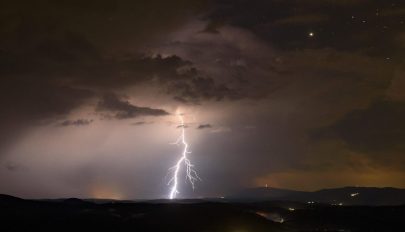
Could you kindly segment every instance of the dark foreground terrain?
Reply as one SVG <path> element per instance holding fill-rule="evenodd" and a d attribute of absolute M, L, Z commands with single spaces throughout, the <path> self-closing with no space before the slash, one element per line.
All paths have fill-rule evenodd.
<path fill-rule="evenodd" d="M 243 203 L 239 202 L 229 202 L 218 200 L 157 201 L 143 202 L 97 201 L 73 199 L 41 201 L 25 200 L 5 195 L 0 195 L 0 207 L 1 231 L 133 231 L 148 231 L 152 232 L 161 231 L 215 231 L 228 232 L 293 231 L 404 231 L 405 225 L 405 206 L 344 206 L 315 203 L 303 203 L 283 201 L 272 201 Z"/>

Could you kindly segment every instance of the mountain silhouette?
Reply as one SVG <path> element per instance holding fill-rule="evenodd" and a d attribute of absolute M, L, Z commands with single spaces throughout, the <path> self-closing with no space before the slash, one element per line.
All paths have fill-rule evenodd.
<path fill-rule="evenodd" d="M 362 187 L 349 187 L 326 189 L 311 192 L 307 191 L 299 191 L 267 187 L 261 187 L 257 188 L 252 188 L 244 189 L 237 193 L 226 197 L 229 200 L 259 201 L 268 200 L 272 200 L 293 201 L 311 203 L 323 203 L 341 205 L 400 205 L 405 204 L 405 189 L 392 188 Z"/>

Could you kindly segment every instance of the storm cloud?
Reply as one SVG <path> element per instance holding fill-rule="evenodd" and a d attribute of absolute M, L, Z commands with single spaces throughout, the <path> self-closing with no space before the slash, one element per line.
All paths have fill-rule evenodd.
<path fill-rule="evenodd" d="M 326 138 L 331 138 L 336 137 L 342 139 L 350 146 L 361 151 L 370 152 L 374 152 L 399 151 L 403 152 L 405 148 L 403 141 L 405 141 L 405 124 L 402 119 L 405 117 L 405 102 L 381 100 L 378 100 L 365 109 L 358 109 L 350 112 L 331 126 L 322 129 L 318 131 L 318 136 Z"/>
<path fill-rule="evenodd" d="M 198 183 L 194 193 L 187 185 L 181 186 L 183 197 L 218 196 L 246 187 L 268 184 L 278 187 L 310 190 L 343 185 L 364 185 L 405 187 L 403 163 L 405 132 L 404 59 L 403 13 L 405 6 L 400 1 L 322 0 L 184 1 L 133 1 L 121 0 L 80 2 L 28 1 L 0 3 L 0 164 L 0 187 L 4 193 L 27 197 L 93 197 L 105 193 L 123 198 L 162 198 L 167 194 L 166 170 L 175 162 L 179 147 L 171 145 L 178 136 L 180 123 L 175 114 L 183 114 L 192 152 L 190 156 L 203 181 Z"/>

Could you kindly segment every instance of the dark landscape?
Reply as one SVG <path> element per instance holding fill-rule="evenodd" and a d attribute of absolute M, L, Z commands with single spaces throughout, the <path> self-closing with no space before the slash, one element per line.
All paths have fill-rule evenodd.
<path fill-rule="evenodd" d="M 244 192 L 259 193 L 260 196 L 245 198 L 198 199 L 134 201 L 96 200 L 92 199 L 82 200 L 76 198 L 52 200 L 26 200 L 6 195 L 0 195 L 0 216 L 2 220 L 2 231 L 113 231 L 219 231 L 224 232 L 297 231 L 334 231 L 339 232 L 354 231 L 402 231 L 405 225 L 405 205 L 399 202 L 405 203 L 405 190 L 393 189 L 357 188 L 353 187 L 320 191 L 311 193 L 290 195 L 292 191 L 268 188 L 250 189 Z M 305 202 L 296 200 L 299 198 L 303 199 L 310 196 L 317 200 Z M 356 190 L 359 194 L 354 197 L 350 196 L 351 190 Z M 333 197 L 346 202 L 343 204 L 336 203 Z M 370 205 L 362 205 L 367 199 Z M 364 199 L 357 201 L 350 200 L 353 198 Z M 379 205 L 385 202 L 393 205 Z"/>

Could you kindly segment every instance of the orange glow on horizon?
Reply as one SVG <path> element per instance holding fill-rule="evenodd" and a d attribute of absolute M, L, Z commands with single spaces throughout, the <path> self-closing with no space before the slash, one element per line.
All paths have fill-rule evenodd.
<path fill-rule="evenodd" d="M 90 197 L 96 199 L 105 199 L 120 200 L 124 199 L 124 198 L 123 194 L 118 191 L 118 190 L 108 186 L 104 186 L 96 185 L 98 186 L 93 186 L 90 191 Z"/>

